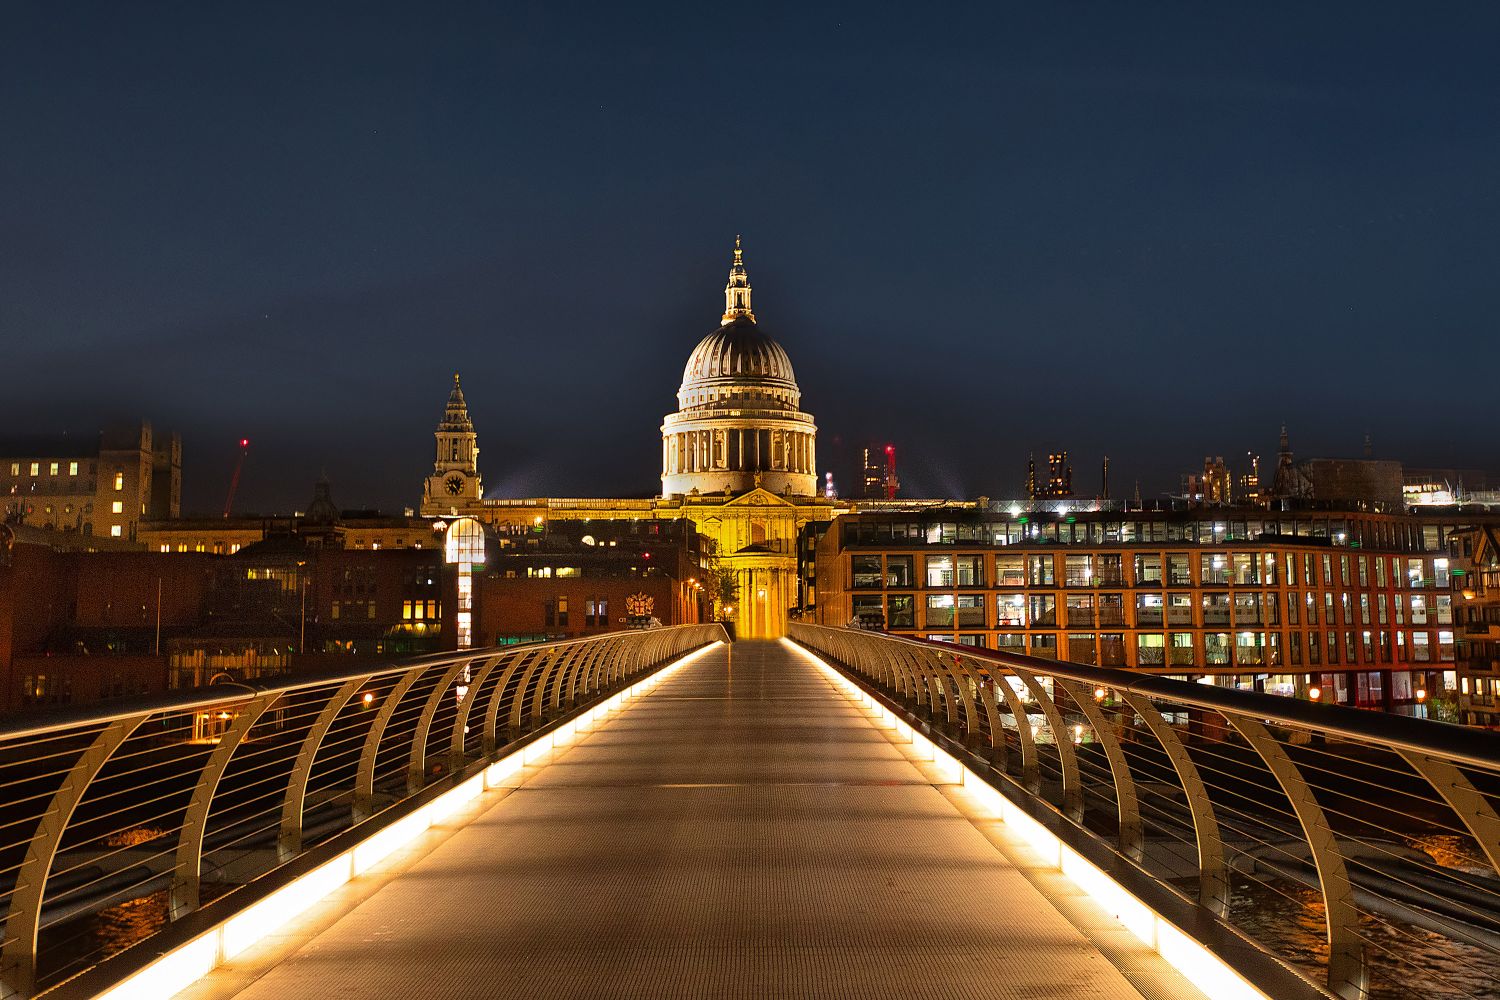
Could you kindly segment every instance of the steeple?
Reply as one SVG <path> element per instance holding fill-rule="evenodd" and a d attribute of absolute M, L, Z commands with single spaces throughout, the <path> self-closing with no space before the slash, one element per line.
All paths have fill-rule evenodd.
<path fill-rule="evenodd" d="M 723 315 L 723 323 L 728 324 L 742 316 L 754 321 L 754 317 L 751 307 L 751 289 L 743 262 L 743 253 L 741 245 L 741 238 L 737 234 L 733 254 L 733 262 L 729 272 L 729 279 L 725 289 L 725 311 Z"/>
<path fill-rule="evenodd" d="M 440 480 L 453 474 L 459 474 L 458 481 L 460 489 L 452 491 L 458 496 L 467 480 L 478 482 L 478 436 L 474 432 L 474 421 L 469 420 L 468 403 L 463 397 L 463 387 L 459 383 L 459 376 L 454 373 L 453 388 L 449 392 L 449 405 L 443 407 L 443 418 L 436 433 L 438 444 L 438 459 L 434 466 L 434 472 Z"/>
<path fill-rule="evenodd" d="M 1296 495 L 1297 491 L 1293 455 L 1289 441 L 1287 426 L 1283 423 L 1280 434 L 1277 467 L 1273 481 L 1271 495 L 1275 497 L 1287 498 Z"/>
<path fill-rule="evenodd" d="M 453 385 L 445 409 L 445 414 L 439 430 L 460 431 L 473 431 L 473 425 L 468 412 L 465 398 L 462 392 L 459 373 L 455 373 L 453 377 Z"/>

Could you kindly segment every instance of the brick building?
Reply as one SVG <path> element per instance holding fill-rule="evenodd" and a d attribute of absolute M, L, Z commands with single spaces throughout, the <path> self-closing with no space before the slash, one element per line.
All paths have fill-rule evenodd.
<path fill-rule="evenodd" d="M 274 536 L 232 554 L 91 551 L 58 547 L 59 533 L 3 526 L 0 541 L 0 712 L 77 703 L 213 683 L 252 681 L 288 672 L 430 652 L 453 647 L 454 576 L 438 549 L 351 550 L 330 543 L 337 537 L 315 531 Z"/>
<path fill-rule="evenodd" d="M 475 646 L 580 636 L 656 622 L 666 625 L 696 623 L 710 618 L 707 578 L 713 563 L 691 521 L 642 519 L 633 521 L 551 521 L 532 530 L 523 525 L 492 540 L 486 566 L 475 578 Z"/>
<path fill-rule="evenodd" d="M 816 545 L 816 620 L 828 625 L 862 624 L 920 638 L 948 641 L 1082 663 L 1124 667 L 1274 693 L 1318 696 L 1342 704 L 1419 713 L 1428 695 L 1457 690 L 1456 630 L 1448 537 L 1472 518 L 1457 513 L 1414 516 L 1230 508 L 1148 512 L 999 510 L 957 505 L 909 512 L 854 513 L 838 519 Z"/>
<path fill-rule="evenodd" d="M 1500 726 L 1500 532 L 1493 523 L 1456 532 L 1449 537 L 1449 547 L 1453 562 L 1453 588 L 1456 594 L 1457 656 L 1460 722 L 1491 727 Z"/>

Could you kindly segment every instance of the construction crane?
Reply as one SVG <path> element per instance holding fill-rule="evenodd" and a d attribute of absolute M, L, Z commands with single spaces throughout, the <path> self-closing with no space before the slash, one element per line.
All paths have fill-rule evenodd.
<path fill-rule="evenodd" d="M 226 519 L 231 516 L 232 506 L 248 450 L 248 438 L 242 438 L 239 442 L 240 452 L 231 479 L 224 509 L 223 515 Z"/>

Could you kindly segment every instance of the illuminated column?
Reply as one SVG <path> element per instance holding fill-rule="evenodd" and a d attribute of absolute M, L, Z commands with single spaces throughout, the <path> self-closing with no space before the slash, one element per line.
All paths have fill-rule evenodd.
<path fill-rule="evenodd" d="M 473 643 L 473 571 L 476 566 L 483 566 L 486 556 L 486 541 L 483 526 L 473 518 L 459 518 L 447 526 L 444 541 L 444 561 L 457 567 L 456 647 L 460 649 L 470 648 Z"/>

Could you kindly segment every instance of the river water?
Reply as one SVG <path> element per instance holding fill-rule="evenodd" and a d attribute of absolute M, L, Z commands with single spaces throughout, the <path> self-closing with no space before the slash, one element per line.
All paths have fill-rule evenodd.
<path fill-rule="evenodd" d="M 1367 957 L 1371 970 L 1371 1000 L 1393 1000 L 1416 997 L 1426 1000 L 1451 1000 L 1500 997 L 1500 958 L 1489 952 L 1416 928 L 1398 925 L 1364 915 L 1359 932 L 1367 943 Z M 1267 879 L 1258 873 L 1255 879 L 1235 877 L 1231 922 L 1280 956 L 1303 969 L 1313 980 L 1322 982 L 1327 954 L 1325 911 L 1320 892 L 1299 883 Z M 1478 848 L 1463 837 L 1442 835 L 1408 839 L 1409 846 L 1427 853 L 1440 865 L 1491 877 L 1493 873 L 1484 866 L 1470 863 Z"/>

